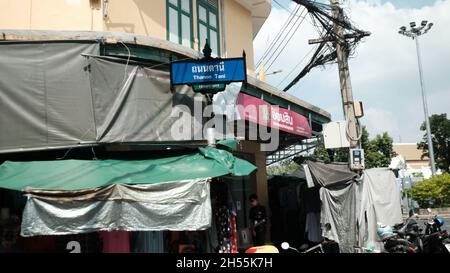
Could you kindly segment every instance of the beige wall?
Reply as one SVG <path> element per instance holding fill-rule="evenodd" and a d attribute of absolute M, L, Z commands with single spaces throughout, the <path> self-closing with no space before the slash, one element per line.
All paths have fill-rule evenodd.
<path fill-rule="evenodd" d="M 6 0 L 0 0 L 0 27 L 3 29 L 30 29 L 30 22 L 31 0 L 18 0 L 14 1 Z"/>
<path fill-rule="evenodd" d="M 123 32 L 150 36 L 166 40 L 166 0 L 109 0 L 109 5 L 107 10 L 108 16 L 105 20 L 103 16 L 103 0 L 0 0 L 0 29 L 25 29 L 50 30 L 110 31 Z M 226 40 L 226 48 L 223 48 L 223 41 L 220 40 L 221 52 L 224 57 L 237 57 L 242 56 L 242 51 L 246 50 L 248 72 L 253 75 L 254 66 L 253 51 L 253 35 L 252 16 L 250 11 L 236 1 L 230 0 L 223 1 L 225 6 L 221 7 L 222 1 L 218 0 L 220 8 L 224 8 L 224 17 L 225 23 L 222 27 L 222 13 L 219 9 L 219 21 L 221 28 L 220 33 Z M 197 27 L 196 17 L 197 7 L 196 0 L 193 0 L 194 24 L 194 47 L 198 50 Z"/>
<path fill-rule="evenodd" d="M 406 161 L 407 165 L 413 169 L 420 169 L 424 168 L 429 167 L 429 162 L 425 160 L 426 161 L 411 160 Z"/>
<path fill-rule="evenodd" d="M 393 149 L 395 153 L 404 157 L 407 164 L 410 168 L 419 170 L 423 168 L 424 167 L 428 167 L 429 165 L 429 161 L 428 157 L 421 158 L 422 154 L 422 150 L 417 148 L 417 144 L 415 143 L 393 143 Z"/>
<path fill-rule="evenodd" d="M 131 33 L 155 37 L 161 39 L 166 39 L 166 0 L 109 0 L 108 17 L 104 22 L 104 30 L 111 31 Z"/>
<path fill-rule="evenodd" d="M 426 157 L 422 160 L 421 155 L 422 157 L 422 150 L 417 148 L 417 144 L 415 143 L 393 143 L 393 149 L 396 154 L 401 155 L 405 158 L 406 161 L 415 161 L 413 160 L 421 161 L 428 161 L 428 158 Z"/>
<path fill-rule="evenodd" d="M 48 30 L 73 30 L 98 31 L 102 30 L 102 19 L 101 0 L 19 0 L 0 0 L 0 29 L 25 29 Z"/>
<path fill-rule="evenodd" d="M 254 66 L 253 39 L 253 30 L 251 13 L 246 9 L 235 1 L 225 0 L 224 14 L 225 18 L 225 37 L 227 41 L 227 47 L 226 49 L 227 57 L 237 57 L 242 56 L 242 51 L 245 50 L 247 55 L 247 64 L 248 72 L 253 76 Z"/>

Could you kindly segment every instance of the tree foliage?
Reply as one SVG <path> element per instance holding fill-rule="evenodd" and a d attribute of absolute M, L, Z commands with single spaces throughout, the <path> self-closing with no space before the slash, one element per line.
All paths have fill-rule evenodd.
<path fill-rule="evenodd" d="M 438 168 L 444 170 L 448 172 L 450 163 L 450 121 L 447 117 L 446 113 L 440 115 L 436 114 L 430 116 L 430 127 L 432 138 L 432 143 L 435 156 L 436 166 Z M 428 142 L 426 130 L 426 125 L 424 121 L 419 129 L 426 132 L 425 133 L 422 141 L 418 143 L 418 148 L 422 150 L 422 158 L 429 156 L 428 146 Z"/>
<path fill-rule="evenodd" d="M 381 135 L 377 135 L 374 139 L 367 142 L 367 146 L 365 149 L 365 160 L 366 168 L 387 167 L 389 166 L 391 159 L 395 154 L 393 150 L 393 139 L 389 136 L 387 132 L 385 132 Z"/>
<path fill-rule="evenodd" d="M 290 174 L 296 171 L 300 168 L 300 165 L 296 164 L 292 159 L 288 159 L 272 165 L 268 167 L 267 168 L 267 174 L 270 175 L 279 175 Z"/>
<path fill-rule="evenodd" d="M 331 161 L 330 156 L 327 150 L 324 145 L 323 141 L 319 141 L 317 145 L 314 150 L 313 156 L 317 159 L 325 162 L 326 163 L 330 163 Z"/>
<path fill-rule="evenodd" d="M 410 189 L 408 191 L 412 198 L 417 201 L 422 208 L 431 207 L 445 207 L 450 206 L 450 174 L 445 173 L 441 175 L 432 177 L 432 178 L 422 181 L 416 184 Z"/>

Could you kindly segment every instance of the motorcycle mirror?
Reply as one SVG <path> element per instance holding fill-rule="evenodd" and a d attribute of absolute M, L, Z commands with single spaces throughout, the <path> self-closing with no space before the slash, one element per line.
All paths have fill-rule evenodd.
<path fill-rule="evenodd" d="M 282 249 L 287 250 L 291 247 L 290 246 L 288 242 L 283 242 L 281 245 Z"/>
<path fill-rule="evenodd" d="M 428 213 L 431 214 L 432 212 L 431 208 L 427 208 Z"/>

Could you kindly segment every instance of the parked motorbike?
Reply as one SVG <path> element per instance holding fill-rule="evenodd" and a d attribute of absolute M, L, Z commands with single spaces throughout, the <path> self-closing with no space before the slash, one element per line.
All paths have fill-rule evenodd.
<path fill-rule="evenodd" d="M 450 253 L 450 242 L 448 232 L 444 230 L 445 231 L 438 231 L 434 233 L 428 235 L 424 235 L 421 239 L 423 243 L 422 252 L 425 253 Z"/>
<path fill-rule="evenodd" d="M 441 229 L 444 224 L 444 219 L 437 215 L 431 216 L 432 211 L 428 207 L 428 212 L 430 216 L 428 220 L 425 223 L 425 233 L 421 236 L 422 246 L 422 253 L 450 253 L 450 241 L 449 236 L 447 231 Z"/>
<path fill-rule="evenodd" d="M 307 244 L 302 246 L 298 249 L 295 248 L 290 246 L 288 242 L 284 242 L 281 244 L 281 248 L 286 251 L 292 251 L 298 253 L 339 253 L 339 248 L 337 243 L 331 240 L 324 239 L 323 241 L 316 245 L 309 248 Z"/>
<path fill-rule="evenodd" d="M 408 222 L 401 226 L 397 226 L 397 230 L 389 226 L 378 223 L 377 233 L 383 243 L 385 252 L 390 253 L 414 253 L 418 252 L 418 246 L 403 237 L 410 233 L 410 228 L 414 227 L 410 224 L 408 229 Z"/>
<path fill-rule="evenodd" d="M 430 217 L 425 224 L 426 228 L 425 231 L 425 235 L 429 235 L 435 233 L 439 231 L 441 231 L 441 227 L 442 227 L 444 223 L 444 219 L 443 218 L 438 216 L 438 215 L 433 216 L 435 217 Z M 432 212 L 430 208 L 428 208 L 428 212 L 430 216 Z"/>
<path fill-rule="evenodd" d="M 422 233 L 423 229 L 420 228 L 419 225 L 415 219 L 418 219 L 418 215 L 414 214 L 406 219 L 404 223 L 394 226 L 393 231 L 394 234 L 397 234 L 398 237 L 406 240 L 413 244 L 415 247 L 416 252 L 421 252 L 423 248 L 422 241 Z M 401 244 L 406 244 L 401 240 L 400 240 Z"/>
<path fill-rule="evenodd" d="M 295 248 L 290 246 L 288 242 L 284 242 L 281 244 L 281 248 L 284 250 L 289 251 L 289 250 L 293 251 L 297 253 L 324 253 L 324 251 L 321 243 L 313 247 L 309 248 L 305 250 L 301 248 L 299 249 Z"/>
<path fill-rule="evenodd" d="M 415 253 L 419 252 L 424 253 L 450 253 L 450 239 L 447 231 L 441 229 L 444 223 L 444 219 L 436 215 L 434 217 L 430 217 L 425 224 L 425 231 L 419 227 L 418 223 L 413 218 L 418 217 L 415 215 L 405 220 L 405 222 L 399 225 L 394 226 L 394 228 L 380 224 L 377 231 L 384 245 L 385 251 L 391 253 Z M 431 214 L 431 209 L 428 209 L 430 216 Z"/>

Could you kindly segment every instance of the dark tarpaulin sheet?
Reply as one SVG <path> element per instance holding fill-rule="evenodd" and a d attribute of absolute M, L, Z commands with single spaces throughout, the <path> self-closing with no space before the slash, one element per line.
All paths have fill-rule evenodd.
<path fill-rule="evenodd" d="M 329 188 L 328 187 L 348 185 L 352 183 L 353 179 L 359 176 L 348 168 L 348 164 L 342 164 L 337 163 L 331 164 L 327 164 L 320 162 L 306 161 L 305 163 L 307 164 L 310 170 L 316 185 Z"/>
<path fill-rule="evenodd" d="M 319 162 L 306 161 L 316 185 L 321 186 L 320 195 L 322 205 L 321 210 L 321 217 L 322 233 L 324 237 L 335 241 L 339 244 L 340 252 L 347 253 L 353 253 L 357 241 L 356 210 L 356 193 L 357 185 L 354 180 L 359 176 L 350 170 L 347 164 L 327 164 Z"/>
<path fill-rule="evenodd" d="M 100 46 L 96 43 L 75 43 L 71 42 L 45 43 L 34 43 L 0 43 L 0 129 L 0 151 L 17 150 L 33 148 L 72 145 L 84 142 L 95 141 L 95 132 L 88 72 L 84 69 L 87 65 L 86 59 L 81 54 L 97 54 Z"/>
<path fill-rule="evenodd" d="M 205 120 L 200 114 L 199 121 L 194 118 L 194 92 L 188 87 L 178 87 L 175 93 L 170 92 L 169 73 L 151 69 L 134 64 L 86 56 L 99 54 L 99 44 L 95 42 L 10 42 L 0 43 L 0 128 L 0 153 L 76 146 L 115 142 L 143 142 L 188 140 L 179 138 L 179 134 L 171 134 L 171 124 L 186 124 L 186 115 L 194 124 L 186 136 L 190 139 L 201 130 Z M 175 108 L 180 113 L 172 118 L 171 114 Z"/>
<path fill-rule="evenodd" d="M 91 82 L 95 119 L 97 141 L 105 143 L 114 142 L 135 142 L 168 141 L 174 140 L 179 135 L 173 135 L 172 127 L 180 118 L 181 114 L 172 117 L 172 109 L 180 106 L 186 109 L 176 108 L 180 110 L 190 110 L 187 114 L 190 118 L 194 113 L 194 93 L 188 87 L 178 87 L 177 92 L 171 95 L 169 73 L 134 65 L 128 65 L 100 58 L 90 57 Z M 193 128 L 202 128 L 203 120 L 201 115 L 198 120 L 192 117 Z M 193 129 L 189 137 L 192 137 L 197 133 Z M 203 109 L 201 99 L 198 106 Z"/>
<path fill-rule="evenodd" d="M 335 189 L 322 187 L 320 190 L 320 196 L 322 204 L 321 212 L 322 236 L 335 241 L 339 244 L 340 253 L 353 253 L 356 242 L 356 234 L 357 230 L 356 223 L 356 191 L 357 187 L 356 183 L 352 183 L 344 187 Z M 330 229 L 327 229 L 327 224 L 330 224 Z"/>

